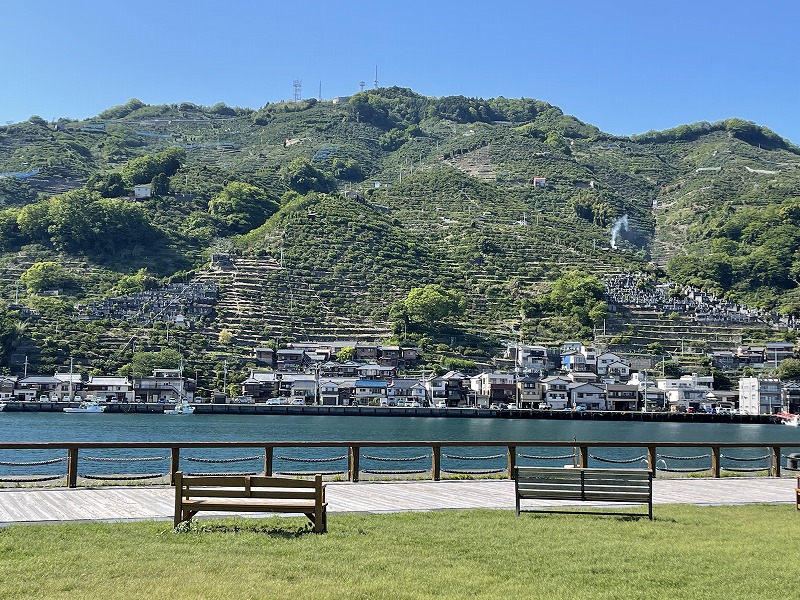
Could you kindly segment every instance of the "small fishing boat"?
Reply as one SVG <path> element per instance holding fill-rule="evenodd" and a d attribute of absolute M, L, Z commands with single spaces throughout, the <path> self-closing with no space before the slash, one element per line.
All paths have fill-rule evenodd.
<path fill-rule="evenodd" d="M 190 404 L 186 401 L 181 402 L 176 404 L 173 409 L 166 409 L 163 414 L 172 415 L 190 415 L 195 413 L 195 407 Z"/>
<path fill-rule="evenodd" d="M 100 404 L 96 401 L 82 401 L 78 407 L 68 407 L 63 409 L 65 413 L 100 413 L 105 412 L 106 406 Z"/>
<path fill-rule="evenodd" d="M 0 402 L 0 412 L 1 412 L 5 409 L 6 405 L 6 403 L 4 403 Z"/>
<path fill-rule="evenodd" d="M 782 424 L 792 426 L 800 426 L 800 415 L 784 412 L 780 412 L 775 415 L 781 420 Z"/>

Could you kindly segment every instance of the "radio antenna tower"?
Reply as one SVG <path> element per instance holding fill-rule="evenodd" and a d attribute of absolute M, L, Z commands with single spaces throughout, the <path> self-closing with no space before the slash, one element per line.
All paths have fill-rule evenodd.
<path fill-rule="evenodd" d="M 360 91 L 363 91 L 365 86 L 365 81 L 360 81 L 359 83 Z"/>
<path fill-rule="evenodd" d="M 319 85 L 318 101 L 322 101 L 322 83 L 320 80 Z"/>
<path fill-rule="evenodd" d="M 301 90 L 302 85 L 301 80 L 297 79 L 293 81 L 294 95 L 294 101 L 298 102 L 302 99 Z"/>
<path fill-rule="evenodd" d="M 375 73 L 374 86 L 376 89 L 378 86 L 378 66 L 376 65 L 375 69 Z"/>

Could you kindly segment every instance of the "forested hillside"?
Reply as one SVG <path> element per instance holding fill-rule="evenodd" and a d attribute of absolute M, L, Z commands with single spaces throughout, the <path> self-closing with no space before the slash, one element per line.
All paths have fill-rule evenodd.
<path fill-rule="evenodd" d="M 547 103 L 528 99 L 427 98 L 403 88 L 380 88 L 337 102 L 304 101 L 266 105 L 257 110 L 186 103 L 150 107 L 135 99 L 83 121 L 41 119 L 0 127 L 0 328 L 4 370 L 19 372 L 24 361 L 44 371 L 60 368 L 73 355 L 87 370 L 115 371 L 131 361 L 133 349 L 177 347 L 198 370 L 218 372 L 221 357 L 246 357 L 253 346 L 332 336 L 344 339 L 402 340 L 429 346 L 444 354 L 488 359 L 502 342 L 512 338 L 547 343 L 588 336 L 607 315 L 598 305 L 591 311 L 552 302 L 554 282 L 577 282 L 591 290 L 604 275 L 642 271 L 705 288 L 749 305 L 790 314 L 799 313 L 800 151 L 771 131 L 741 120 L 694 124 L 628 138 L 610 136 Z M 190 286 L 201 281 L 219 287 L 219 304 L 170 331 L 154 293 L 169 283 Z M 434 284 L 460 298 L 453 310 L 429 321 L 409 308 L 408 292 Z M 117 315 L 108 306 L 143 293 L 137 317 Z M 189 313 L 188 296 L 177 294 L 174 304 Z"/>

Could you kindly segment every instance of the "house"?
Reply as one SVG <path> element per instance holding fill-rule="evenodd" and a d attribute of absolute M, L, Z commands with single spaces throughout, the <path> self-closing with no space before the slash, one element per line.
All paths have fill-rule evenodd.
<path fill-rule="evenodd" d="M 609 374 L 608 366 L 614 363 L 621 363 L 627 365 L 627 364 L 618 354 L 607 352 L 596 357 L 596 367 L 595 372 L 601 376 L 605 376 Z M 630 369 L 629 367 L 626 377 L 630 374 Z"/>
<path fill-rule="evenodd" d="M 742 377 L 739 381 L 739 409 L 746 414 L 756 415 L 761 414 L 773 414 L 782 410 L 782 388 L 780 380 L 775 378 Z"/>
<path fill-rule="evenodd" d="M 561 368 L 568 371 L 587 371 L 586 358 L 583 354 L 578 351 L 569 351 L 561 354 Z"/>
<path fill-rule="evenodd" d="M 261 347 L 253 349 L 253 356 L 257 362 L 268 365 L 273 365 L 274 357 L 274 349 L 267 347 Z"/>
<path fill-rule="evenodd" d="M 554 410 L 569 408 L 569 395 L 568 386 L 573 383 L 569 378 L 558 376 L 551 376 L 543 379 L 539 382 L 542 389 L 542 402 L 549 405 Z"/>
<path fill-rule="evenodd" d="M 193 402 L 196 388 L 196 382 L 183 376 L 181 369 L 154 369 L 152 376 L 133 377 L 133 390 L 136 399 L 145 402 L 158 402 L 173 403 L 184 401 Z"/>
<path fill-rule="evenodd" d="M 447 406 L 458 406 L 459 403 L 466 401 L 467 394 L 467 390 L 464 385 L 466 381 L 472 382 L 461 373 L 456 371 L 451 371 L 441 376 L 422 381 L 431 402 L 435 404 L 441 401 L 446 402 Z"/>
<path fill-rule="evenodd" d="M 42 396 L 55 399 L 61 397 L 57 394 L 63 381 L 55 377 L 33 375 L 19 379 L 13 394 L 17 399 L 25 401 L 31 401 L 40 400 Z"/>
<path fill-rule="evenodd" d="M 298 372 L 308 363 L 304 350 L 293 348 L 287 348 L 277 350 L 276 368 L 281 371 L 291 371 Z"/>
<path fill-rule="evenodd" d="M 768 364 L 776 366 L 782 361 L 787 358 L 792 358 L 794 355 L 794 344 L 790 342 L 769 342 L 765 344 L 765 359 Z"/>
<path fill-rule="evenodd" d="M 397 368 L 400 364 L 401 360 L 401 350 L 399 346 L 385 346 L 383 345 L 378 347 L 378 361 L 380 365 L 385 366 L 393 367 Z"/>
<path fill-rule="evenodd" d="M 584 356 L 585 360 L 586 370 L 596 371 L 597 363 L 597 352 L 595 348 L 591 346 L 587 346 L 582 344 L 580 349 L 580 353 Z"/>
<path fill-rule="evenodd" d="M 0 375 L 0 399 L 5 400 L 11 399 L 13 396 L 14 389 L 16 385 L 17 378 L 13 377 Z"/>
<path fill-rule="evenodd" d="M 470 378 L 470 386 L 476 393 L 480 403 L 484 404 L 488 403 L 509 402 L 514 402 L 516 397 L 516 388 L 515 379 L 513 374 L 484 372 L 474 377 Z"/>
<path fill-rule="evenodd" d="M 378 355 L 378 345 L 362 344 L 355 344 L 354 360 L 358 361 L 367 362 L 377 361 Z"/>
<path fill-rule="evenodd" d="M 546 348 L 542 346 L 515 344 L 513 345 L 508 345 L 504 354 L 504 358 L 508 360 L 512 360 L 515 370 L 524 373 L 529 373 L 540 374 L 552 369 L 552 364 Z"/>
<path fill-rule="evenodd" d="M 637 408 L 639 397 L 638 385 L 618 384 L 605 384 L 606 409 L 618 411 L 635 411 Z"/>
<path fill-rule="evenodd" d="M 152 197 L 152 184 L 144 184 L 142 185 L 134 185 L 134 199 L 141 200 L 148 199 Z"/>
<path fill-rule="evenodd" d="M 531 184 L 536 188 L 546 188 L 547 184 L 547 182 L 546 177 L 533 177 L 531 180 Z"/>
<path fill-rule="evenodd" d="M 519 408 L 532 409 L 537 408 L 542 401 L 542 389 L 539 384 L 539 377 L 526 376 L 517 379 L 516 384 L 517 392 L 517 403 Z"/>
<path fill-rule="evenodd" d="M 358 379 L 388 379 L 397 376 L 397 367 L 393 366 L 382 366 L 376 363 L 370 363 L 366 364 L 360 365 L 357 368 Z"/>
<path fill-rule="evenodd" d="M 784 383 L 783 390 L 783 398 L 782 405 L 783 411 L 795 414 L 800 414 L 800 381 L 795 380 Z"/>
<path fill-rule="evenodd" d="M 738 364 L 737 355 L 731 351 L 715 351 L 708 354 L 709 357 L 716 368 L 723 370 L 733 370 L 738 368 Z"/>
<path fill-rule="evenodd" d="M 87 394 L 83 379 L 81 373 L 55 373 L 54 376 L 61 382 L 55 392 L 55 396 L 51 395 L 60 399 L 70 399 L 76 396 L 83 396 Z"/>
<path fill-rule="evenodd" d="M 302 400 L 306 404 L 316 404 L 317 388 L 317 383 L 315 379 L 304 377 L 295 377 L 292 382 L 291 391 L 291 398 L 294 400 Z"/>
<path fill-rule="evenodd" d="M 134 402 L 133 386 L 127 377 L 113 376 L 89 376 L 86 386 L 87 395 L 91 395 L 99 401 L 114 402 Z"/>
<path fill-rule="evenodd" d="M 418 379 L 411 378 L 405 379 L 399 378 L 393 380 L 388 384 L 387 393 L 387 397 L 390 405 L 394 403 L 401 405 L 407 404 L 416 401 L 422 406 L 426 401 L 426 389 Z"/>
<path fill-rule="evenodd" d="M 567 386 L 569 401 L 571 406 L 575 407 L 581 405 L 590 410 L 600 410 L 604 409 L 606 404 L 605 387 L 599 384 L 585 383 L 572 383 Z"/>
<path fill-rule="evenodd" d="M 616 361 L 607 365 L 606 366 L 606 376 L 611 377 L 616 381 L 627 381 L 630 376 L 630 367 L 626 362 Z"/>
<path fill-rule="evenodd" d="M 387 400 L 388 385 L 386 381 L 382 380 L 357 380 L 355 383 L 355 395 L 354 400 L 357 405 L 381 404 L 381 400 Z"/>

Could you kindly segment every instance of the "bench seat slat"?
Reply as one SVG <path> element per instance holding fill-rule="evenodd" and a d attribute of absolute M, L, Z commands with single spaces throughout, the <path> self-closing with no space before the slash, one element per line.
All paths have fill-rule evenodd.
<path fill-rule="evenodd" d="M 261 498 L 265 499 L 276 498 L 301 498 L 313 500 L 316 495 L 314 490 L 298 490 L 290 491 L 275 489 L 252 489 L 248 490 L 240 489 L 225 489 L 217 488 L 213 489 L 205 488 L 184 488 L 181 495 L 186 498 L 206 497 L 243 498 Z"/>

